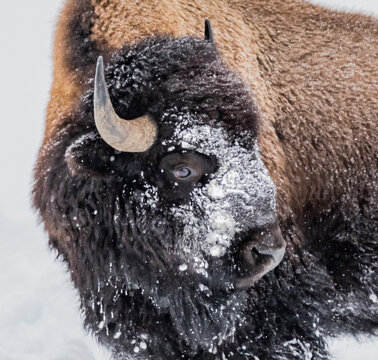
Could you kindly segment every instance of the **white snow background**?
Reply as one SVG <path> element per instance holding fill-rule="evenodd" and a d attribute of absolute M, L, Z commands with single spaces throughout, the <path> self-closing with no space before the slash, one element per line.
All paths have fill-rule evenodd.
<path fill-rule="evenodd" d="M 52 68 L 51 58 L 53 31 L 62 0 L 20 0 L 2 2 L 0 17 L 0 101 L 1 105 L 0 138 L 0 166 L 1 170 L 0 199 L 0 360 L 108 360 L 111 354 L 99 347 L 90 335 L 86 335 L 82 329 L 77 296 L 64 267 L 48 249 L 46 235 L 38 224 L 30 205 L 30 194 L 33 165 L 42 139 L 45 108 L 48 100 Z M 337 360 L 378 360 L 378 340 L 365 339 L 360 343 L 349 337 L 344 337 L 331 342 L 331 350 Z M 315 2 L 335 8 L 361 11 L 378 16 L 378 0 L 324 0 Z"/>

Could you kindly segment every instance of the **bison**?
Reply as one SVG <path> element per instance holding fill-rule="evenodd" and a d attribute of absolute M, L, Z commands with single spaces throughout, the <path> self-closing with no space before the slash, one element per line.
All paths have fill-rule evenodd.
<path fill-rule="evenodd" d="M 378 126 L 378 61 L 378 23 L 376 18 L 333 11 L 301 1 L 264 0 L 172 1 L 67 0 L 56 29 L 54 80 L 47 112 L 45 136 L 35 169 L 34 203 L 49 235 L 49 242 L 66 263 L 80 296 L 85 325 L 100 342 L 112 350 L 116 359 L 230 359 L 328 359 L 326 339 L 341 333 L 374 333 L 378 323 L 377 282 L 378 230 Z"/>

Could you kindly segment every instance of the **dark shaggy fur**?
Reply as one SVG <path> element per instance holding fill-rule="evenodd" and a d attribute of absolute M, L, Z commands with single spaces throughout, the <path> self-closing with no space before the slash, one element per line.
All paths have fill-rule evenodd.
<path fill-rule="evenodd" d="M 213 360 L 226 358 L 230 360 L 263 359 L 311 359 L 327 359 L 324 338 L 345 331 L 356 333 L 361 331 L 372 332 L 378 324 L 377 307 L 368 297 L 378 290 L 376 273 L 378 247 L 377 194 L 374 188 L 350 219 L 335 208 L 331 214 L 322 214 L 299 225 L 291 222 L 282 224 L 284 235 L 288 243 L 287 255 L 282 264 L 248 291 L 233 292 L 228 285 L 227 268 L 224 264 L 210 263 L 211 275 L 207 284 L 210 293 L 195 291 L 200 279 L 178 273 L 176 260 L 170 256 L 170 250 L 177 235 L 174 220 L 167 222 L 163 215 L 165 207 L 183 199 L 164 200 L 162 187 L 160 208 L 149 207 L 146 183 L 161 184 L 156 165 L 167 150 L 164 140 L 170 138 L 182 112 L 196 113 L 203 124 L 214 118 L 248 148 L 257 136 L 258 110 L 239 78 L 228 69 L 208 41 L 187 37 L 175 39 L 167 37 L 153 37 L 115 53 L 106 71 L 112 101 L 118 114 L 129 119 L 148 113 L 159 125 L 159 138 L 147 153 L 135 154 L 114 152 L 98 135 L 93 122 L 93 94 L 91 90 L 83 96 L 80 107 L 64 121 L 42 149 L 35 173 L 34 202 L 50 234 L 50 243 L 66 261 L 81 298 L 86 325 L 100 341 L 113 349 L 116 358 L 123 359 L 134 353 L 134 359 L 190 359 Z M 220 344 L 217 339 L 220 332 L 225 340 Z M 238 134 L 246 130 L 249 135 L 241 138 Z"/>
<path fill-rule="evenodd" d="M 66 32 L 64 39 L 64 61 L 68 69 L 74 73 L 78 82 L 84 82 L 93 73 L 97 58 L 105 49 L 105 45 L 93 40 L 92 37 L 92 28 L 95 20 L 94 7 L 92 4 L 91 0 L 76 0 L 67 10 L 66 21 L 67 34 Z"/>

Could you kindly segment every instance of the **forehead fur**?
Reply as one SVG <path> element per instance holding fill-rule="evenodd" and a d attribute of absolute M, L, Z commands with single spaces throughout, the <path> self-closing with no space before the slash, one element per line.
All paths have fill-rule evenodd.
<path fill-rule="evenodd" d="M 119 115 L 127 119 L 131 119 L 149 112 L 158 122 L 162 113 L 174 109 L 186 112 L 206 114 L 213 119 L 219 120 L 237 130 L 247 129 L 255 136 L 257 129 L 258 109 L 250 94 L 246 89 L 239 76 L 232 72 L 220 58 L 215 47 L 209 41 L 191 37 L 172 38 L 164 35 L 164 37 L 149 37 L 134 45 L 124 47 L 113 55 L 105 71 L 111 98 L 115 109 Z"/>

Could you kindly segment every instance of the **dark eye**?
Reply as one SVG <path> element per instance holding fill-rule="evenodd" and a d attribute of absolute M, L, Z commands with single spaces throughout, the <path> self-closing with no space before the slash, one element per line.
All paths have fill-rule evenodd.
<path fill-rule="evenodd" d="M 180 180 L 184 180 L 190 178 L 190 177 L 198 175 L 196 171 L 193 169 L 189 167 L 184 165 L 185 166 L 179 166 L 174 169 L 174 173 L 173 171 L 175 177 Z"/>
<path fill-rule="evenodd" d="M 208 176 L 213 173 L 216 167 L 216 160 L 212 158 L 193 152 L 185 152 L 183 153 L 170 153 L 165 155 L 161 160 L 159 166 L 159 172 L 158 176 L 159 186 L 171 194 L 166 196 L 182 196 L 176 193 L 182 191 L 187 193 L 195 187 L 200 187 L 208 180 Z"/>

